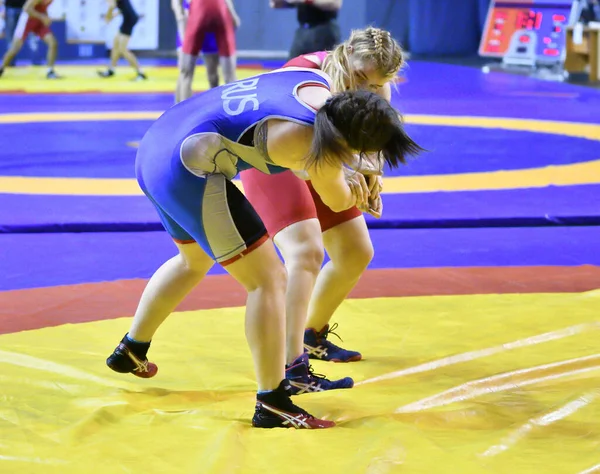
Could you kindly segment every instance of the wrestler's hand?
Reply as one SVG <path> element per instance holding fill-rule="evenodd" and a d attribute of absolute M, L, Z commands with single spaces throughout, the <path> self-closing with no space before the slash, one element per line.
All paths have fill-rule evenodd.
<path fill-rule="evenodd" d="M 41 20 L 44 25 L 48 27 L 52 24 L 52 19 L 48 16 L 44 16 Z"/>
<path fill-rule="evenodd" d="M 379 219 L 382 215 L 383 209 L 383 204 L 382 200 L 381 195 L 378 195 L 374 198 L 370 198 L 369 201 L 369 207 L 367 211 L 368 213 L 374 217 Z"/>
<path fill-rule="evenodd" d="M 383 206 L 382 201 L 380 194 L 383 188 L 383 177 L 376 175 L 372 175 L 367 177 L 367 181 L 369 192 L 369 197 L 367 209 L 364 211 L 370 214 L 377 218 L 381 218 Z"/>
<path fill-rule="evenodd" d="M 383 180 L 382 176 L 378 175 L 367 175 L 367 180 L 370 197 L 375 197 L 380 194 L 383 188 Z"/>
<path fill-rule="evenodd" d="M 360 173 L 344 168 L 346 182 L 356 200 L 356 207 L 364 211 L 368 208 L 369 194 L 369 189 L 364 176 Z"/>

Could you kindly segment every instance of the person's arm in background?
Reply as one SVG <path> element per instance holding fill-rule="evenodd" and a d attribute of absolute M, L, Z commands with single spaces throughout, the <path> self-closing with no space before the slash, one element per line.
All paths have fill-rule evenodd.
<path fill-rule="evenodd" d="M 225 0 L 227 6 L 233 19 L 236 28 L 239 28 L 241 24 L 241 20 L 237 13 L 234 5 L 232 0 Z"/>
<path fill-rule="evenodd" d="M 35 18 L 41 21 L 44 25 L 48 26 L 53 22 L 48 15 L 39 12 L 35 10 L 35 6 L 39 4 L 42 0 L 27 0 L 23 8 L 23 9 L 30 17 Z"/>
<path fill-rule="evenodd" d="M 116 4 L 116 0 L 108 0 L 108 9 L 105 18 L 106 23 L 110 23 L 114 17 L 114 10 L 115 10 L 117 6 Z"/>

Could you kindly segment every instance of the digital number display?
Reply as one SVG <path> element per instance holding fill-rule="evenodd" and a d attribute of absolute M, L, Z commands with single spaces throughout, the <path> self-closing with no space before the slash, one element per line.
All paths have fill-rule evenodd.
<path fill-rule="evenodd" d="M 484 31 L 482 36 L 479 53 L 484 56 L 502 57 L 508 50 L 514 35 L 519 32 L 519 45 L 524 47 L 532 42 L 532 36 L 536 40 L 535 53 L 538 58 L 553 58 L 560 56 L 565 46 L 565 31 L 572 7 L 572 0 L 505 0 L 503 1 L 492 1 Z M 524 30 L 528 34 L 523 34 Z"/>
<path fill-rule="evenodd" d="M 523 10 L 517 13 L 516 29 L 539 30 L 542 24 L 543 12 L 539 11 L 531 10 L 527 11 Z"/>

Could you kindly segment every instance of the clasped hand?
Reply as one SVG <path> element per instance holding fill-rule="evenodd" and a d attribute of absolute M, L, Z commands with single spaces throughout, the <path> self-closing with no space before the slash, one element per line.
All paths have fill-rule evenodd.
<path fill-rule="evenodd" d="M 381 175 L 367 175 L 366 179 L 362 173 L 346 168 L 345 169 L 345 179 L 352 193 L 356 200 L 356 206 L 362 211 L 368 213 L 377 218 L 381 218 L 383 207 L 382 200 L 380 195 L 383 185 L 383 181 Z"/>

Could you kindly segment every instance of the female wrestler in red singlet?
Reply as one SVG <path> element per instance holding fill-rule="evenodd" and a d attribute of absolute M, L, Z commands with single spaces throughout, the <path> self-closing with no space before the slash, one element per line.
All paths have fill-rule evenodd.
<path fill-rule="evenodd" d="M 13 60 L 21 49 L 25 40 L 30 33 L 35 34 L 46 43 L 48 47 L 47 54 L 47 64 L 48 66 L 47 79 L 57 79 L 58 77 L 54 70 L 57 54 L 57 41 L 50 28 L 52 21 L 48 14 L 48 8 L 53 0 L 28 0 L 24 6 L 15 31 L 13 41 L 5 55 L 0 66 L 0 76 L 2 76 L 4 70 Z"/>
<path fill-rule="evenodd" d="M 254 169 L 240 173 L 246 195 L 261 217 L 284 258 L 288 272 L 287 310 L 287 364 L 292 363 L 305 349 L 311 358 L 341 362 L 361 360 L 361 353 L 343 349 L 327 341 L 327 335 L 335 327 L 329 328 L 329 322 L 334 312 L 351 291 L 372 259 L 373 248 L 362 212 L 356 208 L 337 213 L 328 208 L 321 200 L 308 181 L 304 181 L 290 171 L 274 175 L 266 175 Z M 340 92 L 348 89 L 367 88 L 389 99 L 391 95 L 390 85 L 403 63 L 402 49 L 387 31 L 375 28 L 353 31 L 348 40 L 336 47 L 333 52 L 308 54 L 291 60 L 284 67 L 320 68 L 333 77 L 332 92 Z M 371 195 L 378 196 L 382 179 L 374 178 L 369 180 L 375 188 Z M 321 270 L 323 258 L 323 245 L 331 259 Z"/>

